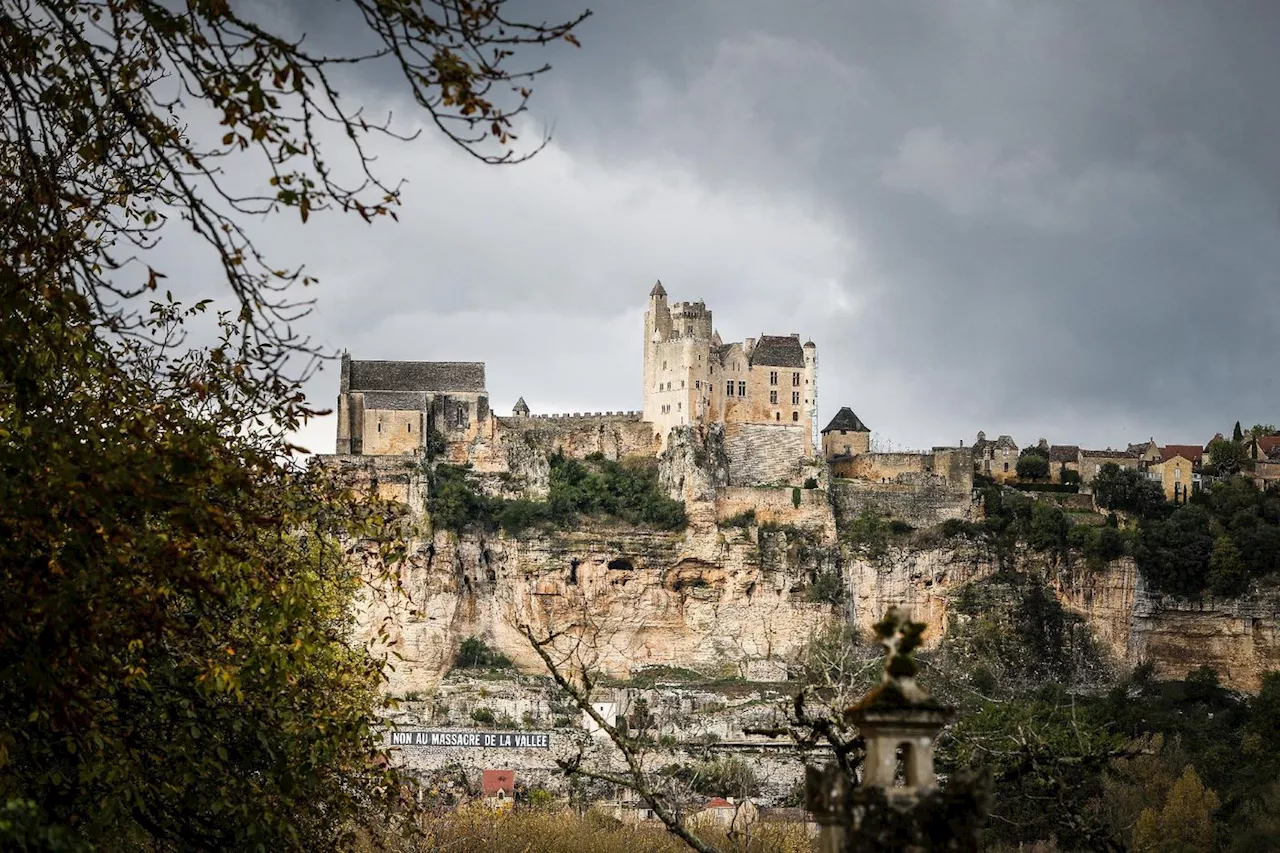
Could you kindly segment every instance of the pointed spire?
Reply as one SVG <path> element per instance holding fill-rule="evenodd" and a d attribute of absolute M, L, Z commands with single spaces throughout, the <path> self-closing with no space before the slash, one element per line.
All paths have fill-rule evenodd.
<path fill-rule="evenodd" d="M 522 396 L 521 396 L 514 405 L 513 410 L 513 416 L 518 417 L 528 417 L 530 414 L 530 410 Z"/>
<path fill-rule="evenodd" d="M 659 279 L 649 293 L 650 297 L 666 297 L 667 294 L 660 280 Z"/>

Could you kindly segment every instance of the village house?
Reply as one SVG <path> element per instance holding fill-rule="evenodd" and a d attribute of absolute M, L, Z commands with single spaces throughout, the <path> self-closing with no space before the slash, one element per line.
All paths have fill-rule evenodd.
<path fill-rule="evenodd" d="M 483 802 L 491 808 L 501 811 L 509 810 L 513 807 L 515 790 L 514 771 L 505 769 L 482 770 L 481 786 Z"/>
<path fill-rule="evenodd" d="M 1062 475 L 1064 471 L 1072 471 L 1079 474 L 1081 469 L 1080 460 L 1080 447 L 1072 445 L 1051 445 L 1048 450 L 1049 474 L 1050 482 L 1059 483 L 1063 482 Z"/>
<path fill-rule="evenodd" d="M 688 818 L 689 827 L 717 828 L 726 831 L 743 832 L 758 821 L 759 810 L 750 799 L 736 800 L 732 797 L 728 798 L 715 797 L 706 803 L 702 809 Z"/>
<path fill-rule="evenodd" d="M 1198 445 L 1168 445 L 1159 448 L 1159 458 L 1147 465 L 1146 471 L 1149 478 L 1161 484 L 1167 500 L 1177 503 L 1184 503 L 1192 493 L 1199 490 L 1201 481 L 1200 469 L 1203 461 L 1203 449 Z"/>
<path fill-rule="evenodd" d="M 1079 468 L 1082 487 L 1089 488 L 1104 465 L 1114 464 L 1121 468 L 1140 470 L 1143 466 L 1137 450 L 1115 450 L 1108 448 L 1101 450 L 1080 449 L 1079 454 Z"/>
<path fill-rule="evenodd" d="M 971 449 L 975 475 L 987 476 L 1000 483 L 1013 481 L 1017 477 L 1016 468 L 1019 452 L 1018 446 L 1009 435 L 1000 435 L 994 442 L 987 439 L 984 432 L 979 431 L 974 444 Z"/>

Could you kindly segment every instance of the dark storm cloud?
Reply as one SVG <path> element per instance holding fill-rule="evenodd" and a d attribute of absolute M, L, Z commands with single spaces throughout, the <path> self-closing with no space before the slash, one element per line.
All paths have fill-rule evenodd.
<path fill-rule="evenodd" d="M 639 340 L 623 340 L 653 278 L 663 278 L 674 298 L 706 298 L 727 338 L 796 330 L 821 344 L 823 411 L 848 403 L 878 431 L 905 445 L 954 441 L 981 429 L 1101 446 L 1152 435 L 1163 441 L 1201 441 L 1238 419 L 1277 421 L 1280 309 L 1280 105 L 1272 94 L 1280 76 L 1280 6 L 1263 2 L 1048 2 L 859 3 L 673 2 L 600 3 L 582 31 L 583 50 L 555 49 L 555 70 L 536 87 L 535 114 L 555 127 L 554 159 L 491 179 L 447 157 L 449 193 L 481 192 L 444 219 L 424 211 L 447 201 L 424 185 L 418 229 L 370 237 L 379 277 L 340 271 L 316 327 L 337 344 L 360 339 L 412 303 L 424 311 L 426 335 L 397 345 L 400 357 L 448 357 L 431 346 L 450 337 L 428 315 L 466 312 L 469 345 L 511 389 L 536 384 L 549 400 L 583 408 L 636 407 Z M 588 326 L 576 341 L 593 349 L 593 365 L 557 396 L 568 356 L 529 357 L 528 334 L 550 316 L 561 337 L 542 340 L 539 350 L 573 349 L 572 318 Z M 393 77 L 374 72 L 357 82 L 366 92 L 391 97 Z M 578 6 L 560 1 L 526 4 L 548 20 L 569 16 Z M 314 9 L 307 24 L 322 39 L 344 31 Z M 745 205 L 758 212 L 746 225 L 738 216 Z"/>

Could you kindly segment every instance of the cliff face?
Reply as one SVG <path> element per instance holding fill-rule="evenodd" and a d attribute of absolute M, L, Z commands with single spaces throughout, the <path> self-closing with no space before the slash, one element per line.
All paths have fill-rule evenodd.
<path fill-rule="evenodd" d="M 1099 640 L 1104 642 L 1116 658 L 1130 664 L 1150 660 L 1160 677 L 1180 677 L 1200 666 L 1213 667 L 1225 685 L 1245 691 L 1258 691 L 1264 673 L 1280 669 L 1280 590 L 1271 585 L 1236 599 L 1218 599 L 1207 595 L 1196 600 L 1182 600 L 1148 590 L 1130 559 L 1113 562 L 1105 570 L 1093 572 L 1080 565 L 1055 575 L 1055 587 L 1063 603 L 1085 616 Z"/>
<path fill-rule="evenodd" d="M 576 531 L 513 539 L 440 533 L 418 543 L 400 578 L 405 595 L 369 601 L 361 617 L 368 637 L 385 627 L 388 639 L 400 657 L 387 689 L 398 694 L 432 689 L 449 668 L 462 638 L 481 635 L 525 671 L 539 671 L 542 665 L 521 630 L 528 625 L 539 637 L 553 632 L 570 632 L 578 664 L 620 678 L 647 666 L 677 666 L 722 676 L 767 680 L 785 678 L 785 662 L 795 656 L 812 632 L 833 617 L 830 605 L 809 602 L 804 592 L 810 575 L 820 564 L 819 555 L 798 555 L 798 546 L 786 542 L 787 533 L 764 534 L 764 548 L 745 528 L 722 531 L 712 523 L 694 524 L 688 532 L 679 535 L 595 524 Z"/>
<path fill-rule="evenodd" d="M 435 534 L 415 542 L 400 578 L 404 595 L 371 596 L 361 612 L 362 631 L 367 638 L 384 631 L 400 657 L 387 689 L 399 694 L 432 689 L 450 666 L 461 640 L 480 635 L 528 672 L 542 669 L 521 628 L 530 625 L 539 636 L 559 631 L 584 640 L 576 646 L 581 666 L 622 677 L 654 664 L 688 668 L 712 675 L 768 680 L 780 679 L 813 632 L 831 620 L 849 617 L 867 633 L 889 606 L 904 605 L 929 626 L 926 641 L 935 646 L 946 633 L 951 596 L 968 583 L 981 583 L 998 571 L 999 561 L 986 547 L 961 539 L 900 539 L 873 554 L 850 539 L 853 497 L 841 491 L 833 502 L 825 488 L 727 487 L 722 437 L 676 435 L 661 462 L 662 484 L 686 499 L 690 525 L 681 533 L 650 531 L 593 520 L 576 530 L 533 533 L 525 536 Z M 1201 665 L 1213 666 L 1226 686 L 1257 691 L 1264 673 L 1280 669 L 1280 589 L 1268 588 L 1239 599 L 1182 601 L 1147 591 L 1129 559 L 1091 568 L 1081 559 L 1053 559 L 1020 549 L 1008 567 L 1043 578 L 1064 606 L 1081 616 L 1112 661 L 1126 667 L 1150 661 L 1160 676 L 1179 677 Z M 347 472 L 357 482 L 422 508 L 421 470 L 404 459 L 378 460 L 367 456 Z M 847 593 L 844 607 L 810 600 L 813 583 L 834 574 L 842 579 Z M 521 478 L 539 484 L 546 478 L 530 453 Z M 913 521 L 924 527 L 936 511 L 930 504 Z"/>

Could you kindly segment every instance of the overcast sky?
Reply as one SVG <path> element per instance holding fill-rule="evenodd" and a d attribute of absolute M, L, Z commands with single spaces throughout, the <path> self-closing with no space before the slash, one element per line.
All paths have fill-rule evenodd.
<path fill-rule="evenodd" d="M 536 413 L 640 408 L 642 313 L 653 280 L 661 278 L 672 300 L 705 300 L 724 339 L 795 332 L 819 344 L 821 421 L 848 404 L 881 438 L 903 448 L 972 441 L 976 431 L 1100 447 L 1153 437 L 1162 443 L 1201 443 L 1235 422 L 1280 422 L 1280 97 L 1280 4 L 1270 2 L 983 0 L 866 2 L 719 0 L 599 0 L 579 33 L 583 48 L 557 47 L 545 53 L 555 69 L 536 84 L 532 115 L 555 135 L 545 152 L 520 167 L 485 168 L 432 137 L 382 151 L 381 170 L 409 179 L 401 221 L 371 228 L 343 218 L 279 232 L 282 251 L 306 260 L 321 280 L 307 331 L 358 358 L 485 361 L 493 406 L 504 414 L 521 394 Z M 350 83 L 343 94 L 410 114 L 392 77 L 369 73 Z M 319 40 L 345 31 L 329 3 L 308 2 L 306 24 Z M 334 365 L 309 386 L 313 400 L 331 406 L 338 382 Z M 306 441 L 316 452 L 333 450 L 332 422 L 308 429 Z M 558 1 L 527 4 L 552 20 L 580 7 Z"/>

